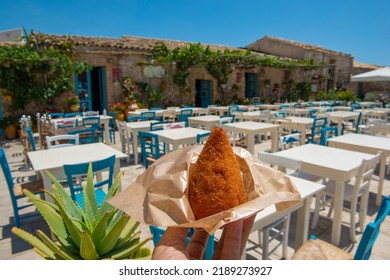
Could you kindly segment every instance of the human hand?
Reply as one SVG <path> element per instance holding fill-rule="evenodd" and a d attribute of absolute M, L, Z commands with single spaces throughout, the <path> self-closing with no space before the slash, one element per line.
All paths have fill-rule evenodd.
<path fill-rule="evenodd" d="M 188 245 L 185 244 L 185 240 L 187 236 L 188 229 L 186 228 L 169 227 L 166 231 L 153 251 L 152 259 L 157 260 L 201 260 L 203 257 L 208 239 L 210 235 L 205 231 L 201 229 L 196 229 Z M 214 252 L 213 259 L 241 259 L 242 254 L 247 242 L 256 215 L 252 215 L 252 216 L 241 219 L 228 224 L 224 227 L 223 232 Z"/>

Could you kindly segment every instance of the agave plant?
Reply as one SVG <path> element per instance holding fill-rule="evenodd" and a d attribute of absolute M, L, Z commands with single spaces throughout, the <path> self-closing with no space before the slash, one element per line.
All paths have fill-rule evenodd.
<path fill-rule="evenodd" d="M 140 231 L 136 232 L 140 223 L 105 201 L 117 193 L 121 177 L 121 173 L 115 178 L 114 182 L 102 204 L 98 208 L 93 185 L 92 164 L 88 169 L 87 182 L 84 188 L 84 209 L 80 208 L 78 204 L 74 202 L 64 188 L 52 174 L 48 173 L 53 183 L 53 192 L 44 191 L 52 198 L 53 202 L 40 199 L 28 191 L 25 191 L 26 196 L 32 201 L 47 223 L 52 233 L 53 239 L 40 230 L 37 231 L 35 236 L 17 227 L 12 227 L 12 232 L 33 246 L 35 251 L 45 259 L 62 259 L 73 260 L 86 259 L 90 260 L 105 259 L 123 259 L 146 258 L 150 256 L 151 252 L 145 245 L 151 238 L 140 241 Z"/>

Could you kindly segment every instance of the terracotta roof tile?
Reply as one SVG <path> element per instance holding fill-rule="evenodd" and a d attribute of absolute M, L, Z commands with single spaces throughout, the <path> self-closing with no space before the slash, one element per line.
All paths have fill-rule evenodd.
<path fill-rule="evenodd" d="M 149 38 L 137 37 L 124 35 L 122 38 L 114 38 L 92 37 L 83 36 L 65 35 L 55 35 L 39 33 L 32 34 L 32 36 L 36 42 L 56 44 L 68 40 L 72 42 L 77 46 L 89 46 L 108 47 L 128 49 L 144 50 L 147 51 L 152 50 L 157 42 L 164 42 L 168 48 L 173 49 L 177 47 L 184 47 L 190 44 L 190 42 L 187 42 L 172 40 Z M 234 50 L 241 50 L 241 49 L 229 47 L 229 46 L 216 45 L 200 44 L 203 46 L 208 46 L 214 50 L 223 50 L 227 49 Z"/>

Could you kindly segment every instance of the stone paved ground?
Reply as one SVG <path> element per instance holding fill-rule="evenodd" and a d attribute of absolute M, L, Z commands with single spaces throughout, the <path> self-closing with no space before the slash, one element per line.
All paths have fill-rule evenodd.
<path fill-rule="evenodd" d="M 20 259 L 24 260 L 37 259 L 41 259 L 31 248 L 28 244 L 18 238 L 11 233 L 11 229 L 13 225 L 13 217 L 12 208 L 9 197 L 4 178 L 1 171 L 0 181 L 0 259 L 7 260 L 15 260 Z M 22 151 L 22 146 L 18 140 L 8 141 L 0 141 L 0 145 L 5 151 L 12 170 L 15 181 L 22 182 L 33 179 L 36 175 L 34 171 L 18 171 L 26 165 Z M 381 259 L 390 260 L 390 217 L 382 224 L 382 229 L 373 251 L 371 259 Z M 142 165 L 127 164 L 126 162 L 122 162 L 121 168 L 124 172 L 122 179 L 122 188 L 127 188 L 144 169 Z M 322 217 L 316 230 L 310 230 L 309 234 L 314 234 L 319 238 L 328 241 L 330 240 L 331 222 Z M 377 182 L 374 177 L 370 187 L 370 197 L 368 215 L 368 222 L 375 218 L 377 211 L 375 204 L 375 193 Z M 342 230 L 342 235 L 340 247 L 354 254 L 356 250 L 357 244 L 349 242 L 348 227 L 343 225 Z M 24 222 L 21 227 L 33 233 L 37 229 L 44 229 L 44 231 L 49 232 L 45 223 L 42 219 L 35 219 L 35 220 Z M 291 219 L 289 241 L 288 256 L 293 255 L 295 226 L 296 218 L 293 214 Z M 261 251 L 257 250 L 252 250 L 247 252 L 246 259 L 261 259 Z M 256 145 L 256 151 L 263 151 L 269 149 L 270 145 L 270 141 L 264 141 Z M 390 179 L 388 174 L 385 181 L 384 195 L 390 195 Z M 149 236 L 149 228 L 145 225 L 141 225 L 142 236 Z M 281 259 L 281 248 L 271 255 L 271 259 Z M 257 234 L 253 233 L 250 237 L 251 240 L 257 243 Z M 118 143 L 111 145 L 119 150 L 120 146 L 117 140 Z M 362 233 L 358 233 L 357 240 L 359 241 Z M 152 242 L 149 242 L 149 246 L 153 248 Z"/>

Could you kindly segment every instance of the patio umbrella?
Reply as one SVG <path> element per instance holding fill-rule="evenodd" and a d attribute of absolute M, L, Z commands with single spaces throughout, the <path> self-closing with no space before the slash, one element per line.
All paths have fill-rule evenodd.
<path fill-rule="evenodd" d="M 381 68 L 371 71 L 356 75 L 351 77 L 351 81 L 354 82 L 375 82 L 390 81 L 390 67 L 383 67 L 385 68 Z"/>

